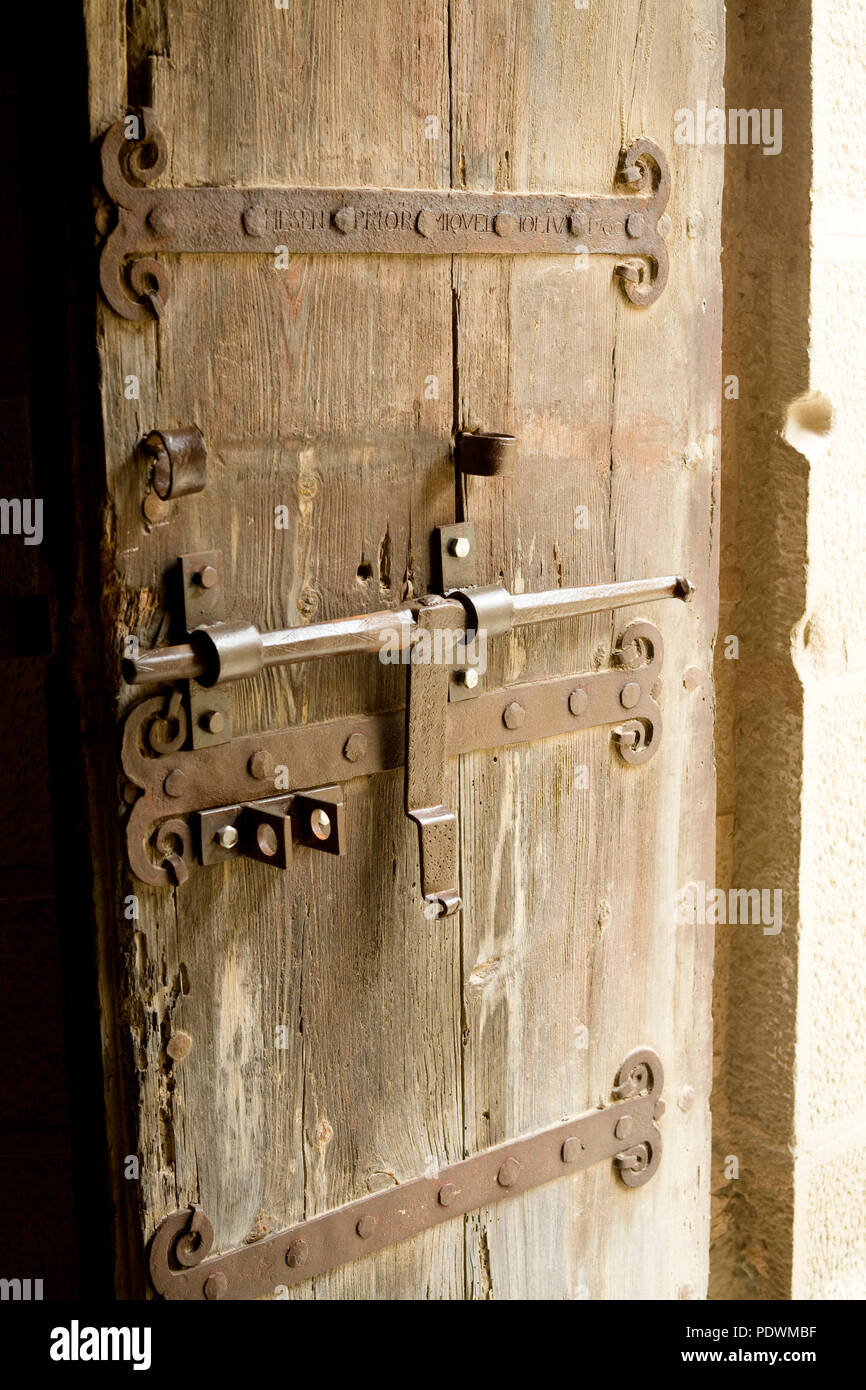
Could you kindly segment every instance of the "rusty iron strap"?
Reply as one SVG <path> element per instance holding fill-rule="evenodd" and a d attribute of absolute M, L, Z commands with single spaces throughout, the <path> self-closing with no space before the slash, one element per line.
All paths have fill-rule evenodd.
<path fill-rule="evenodd" d="M 148 1269 L 154 1289 L 166 1300 L 260 1299 L 344 1264 L 407 1239 L 444 1222 L 523 1193 L 607 1159 L 612 1159 L 625 1185 L 638 1188 L 650 1180 L 660 1163 L 662 1142 L 656 1122 L 663 1113 L 663 1067 L 656 1052 L 642 1046 L 629 1053 L 618 1071 L 611 1104 L 585 1112 L 575 1119 L 498 1146 L 440 1170 L 434 1177 L 418 1178 L 374 1194 L 208 1260 L 214 1234 L 212 1224 L 200 1207 L 191 1206 L 166 1216 L 152 1238 Z"/>
<path fill-rule="evenodd" d="M 659 226 L 670 195 L 670 176 L 664 152 L 649 139 L 637 139 L 622 153 L 616 178 L 626 191 L 617 195 L 586 196 L 560 193 L 526 193 L 433 189 L 286 187 L 153 187 L 167 163 L 167 144 L 151 108 L 142 108 L 106 131 L 102 146 L 103 184 L 117 216 L 101 251 L 100 284 L 110 306 L 125 319 L 140 320 L 163 313 L 170 283 L 164 253 L 267 253 L 273 258 L 297 253 L 506 254 L 614 255 L 620 258 L 615 269 L 626 298 L 638 307 L 654 303 L 666 284 L 669 259 Z M 137 122 L 139 139 L 126 138 Z"/>
<path fill-rule="evenodd" d="M 290 769 L 293 792 L 324 786 L 401 767 L 405 760 L 406 720 L 405 709 L 340 717 L 320 723 L 244 735 L 218 745 L 184 748 L 189 729 L 179 690 L 140 701 L 126 716 L 120 759 L 131 790 L 140 789 L 126 824 L 127 855 L 132 872 L 143 882 L 165 887 L 175 884 L 193 861 L 193 836 L 186 819 L 191 813 L 260 800 L 275 793 L 274 770 L 278 765 Z M 662 717 L 655 695 L 663 661 L 663 640 L 656 626 L 638 618 L 625 626 L 613 648 L 611 669 L 525 683 L 487 691 L 470 700 L 446 704 L 446 757 L 610 725 L 619 756 L 630 765 L 642 765 L 652 759 L 661 741 Z M 505 718 L 518 705 L 521 719 Z"/>

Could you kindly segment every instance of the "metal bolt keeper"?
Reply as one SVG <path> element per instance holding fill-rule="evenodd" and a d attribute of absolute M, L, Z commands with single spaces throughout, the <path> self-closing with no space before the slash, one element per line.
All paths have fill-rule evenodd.
<path fill-rule="evenodd" d="M 457 599 L 466 609 L 469 621 L 467 627 L 470 632 L 484 631 L 488 636 L 495 636 L 509 631 L 513 625 L 514 613 L 514 601 L 512 596 L 504 587 L 497 585 L 489 585 L 451 591 L 447 597 Z"/>
<path fill-rule="evenodd" d="M 204 659 L 206 666 L 206 674 L 198 679 L 200 684 L 210 686 L 225 680 L 231 680 L 254 676 L 262 670 L 264 663 L 262 635 L 255 626 L 241 621 L 226 621 L 195 628 L 190 635 L 190 642 L 198 656 Z"/>
<path fill-rule="evenodd" d="M 516 458 L 517 440 L 514 435 L 490 432 L 459 432 L 456 438 L 456 462 L 461 473 L 485 476 L 507 475 L 513 472 Z"/>
<path fill-rule="evenodd" d="M 206 484 L 207 452 L 202 434 L 196 426 L 185 426 L 174 429 L 153 431 L 144 439 L 143 447 L 153 461 L 151 483 L 153 490 L 161 499 L 166 500 L 201 492 Z"/>

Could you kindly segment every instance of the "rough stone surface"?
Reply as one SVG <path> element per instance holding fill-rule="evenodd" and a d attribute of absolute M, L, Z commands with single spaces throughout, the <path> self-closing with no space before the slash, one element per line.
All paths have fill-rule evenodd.
<path fill-rule="evenodd" d="M 726 404 L 721 625 L 717 656 L 719 715 L 719 885 L 783 889 L 783 930 L 777 937 L 745 926 L 717 929 L 714 1233 L 711 1296 L 748 1298 L 862 1298 L 866 1292 L 866 1198 L 857 1160 L 866 1127 L 866 1062 L 859 1042 L 866 1024 L 866 963 L 862 950 L 863 827 L 866 804 L 866 742 L 860 734 L 866 690 L 866 578 L 862 564 L 862 443 L 866 411 L 866 305 L 861 280 L 864 97 L 861 76 L 866 14 L 857 0 L 829 0 L 823 5 L 759 0 L 730 8 L 728 18 L 728 106 L 763 105 L 784 110 L 783 152 L 771 159 L 752 148 L 728 149 L 726 184 L 726 372 L 740 376 L 740 398 Z M 725 632 L 739 636 L 740 660 L 724 660 Z M 724 1174 L 731 1154 L 738 1159 L 739 1177 Z"/>

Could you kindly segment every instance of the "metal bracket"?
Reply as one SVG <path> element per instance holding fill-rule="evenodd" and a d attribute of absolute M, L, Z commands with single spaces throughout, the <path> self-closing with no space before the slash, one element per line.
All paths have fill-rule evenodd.
<path fill-rule="evenodd" d="M 194 1205 L 166 1216 L 152 1238 L 149 1256 L 149 1275 L 156 1293 L 169 1300 L 258 1299 L 410 1238 L 441 1223 L 528 1191 L 610 1158 L 625 1186 L 638 1187 L 649 1181 L 658 1169 L 663 1147 L 657 1123 L 664 1111 L 662 1062 L 654 1050 L 643 1046 L 627 1054 L 616 1076 L 612 1103 L 586 1112 L 570 1121 L 490 1149 L 440 1170 L 435 1176 L 419 1178 L 389 1188 L 208 1260 L 214 1237 L 213 1226 L 201 1208 Z"/>
<path fill-rule="evenodd" d="M 272 797 L 257 801 L 214 808 L 196 813 L 193 818 L 196 831 L 195 839 L 202 865 L 206 866 L 241 856 L 284 870 L 291 868 L 294 842 L 340 856 L 345 852 L 344 808 L 342 788 L 334 786 L 314 789 L 302 794 Z"/>
<path fill-rule="evenodd" d="M 616 176 L 625 193 L 589 196 L 560 193 L 524 193 L 429 189 L 279 187 L 153 187 L 167 165 L 167 144 L 151 107 L 136 110 L 139 140 L 127 140 L 128 119 L 113 124 L 101 143 L 103 184 L 116 212 L 116 223 L 102 246 L 99 283 L 108 302 L 119 315 L 135 322 L 162 315 L 169 292 L 169 270 L 161 256 L 167 253 L 293 253 L 504 254 L 614 255 L 619 258 L 614 270 L 626 298 L 635 305 L 648 306 L 660 296 L 668 276 L 668 254 L 658 225 L 669 199 L 671 182 L 666 158 L 658 146 L 645 138 L 634 140 L 622 154 Z"/>
<path fill-rule="evenodd" d="M 205 551 L 182 555 L 177 560 L 185 629 L 189 633 L 200 627 L 222 621 L 225 615 L 225 599 L 222 578 L 222 555 L 220 551 Z M 232 736 L 232 705 L 230 691 L 224 686 L 204 686 L 193 678 L 186 682 L 190 735 L 193 748 L 201 748 L 229 742 Z"/>
<path fill-rule="evenodd" d="M 451 524 L 434 529 L 434 568 L 440 592 L 444 596 L 454 591 L 462 591 L 478 585 L 477 552 L 474 526 L 469 522 Z M 481 693 L 481 676 L 476 664 L 470 660 L 464 665 L 456 665 L 450 668 L 448 678 L 448 701 L 455 701 L 472 698 Z M 478 654 L 471 643 L 464 651 L 468 658 Z"/>
<path fill-rule="evenodd" d="M 471 522 L 451 524 L 435 528 L 433 533 L 437 575 L 443 596 L 452 590 L 472 586 L 478 583 L 475 530 Z"/>

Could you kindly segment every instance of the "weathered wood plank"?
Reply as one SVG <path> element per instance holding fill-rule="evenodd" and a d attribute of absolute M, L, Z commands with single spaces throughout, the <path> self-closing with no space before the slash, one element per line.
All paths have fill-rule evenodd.
<path fill-rule="evenodd" d="M 266 627 L 385 606 L 429 585 L 428 531 L 454 515 L 450 460 L 451 306 L 449 264 L 299 257 L 282 273 L 268 260 L 189 258 L 174 259 L 171 310 L 158 328 L 124 325 L 104 313 L 105 412 L 111 488 L 117 520 L 122 619 L 147 643 L 165 631 L 164 574 L 179 551 L 221 547 L 230 612 Z M 219 1243 L 225 1247 L 459 1156 L 459 981 L 455 943 L 419 917 L 415 840 L 402 814 L 399 778 L 347 784 L 349 856 L 343 861 L 301 852 L 292 876 L 272 875 L 251 864 L 199 874 L 175 896 L 141 891 L 135 950 L 128 950 L 130 1027 L 140 1057 L 138 1098 L 145 1235 L 178 1203 L 198 1199 L 212 1212 Z M 446 15 L 425 5 L 396 6 L 383 27 L 369 5 L 339 12 L 310 4 L 286 12 L 233 5 L 215 17 L 193 3 L 171 6 L 164 18 L 165 55 L 154 64 L 154 102 L 171 151 L 165 182 L 366 182 L 438 185 L 448 177 Z M 234 692 L 238 731 L 396 704 L 401 673 L 361 659 L 246 683 Z M 462 1235 L 457 1225 L 301 1288 L 294 1296 L 401 1297 L 424 1286 L 439 1294 L 462 1293 Z M 211 450 L 208 488 L 202 496 L 173 504 L 168 522 L 146 533 L 141 516 L 144 475 L 131 448 L 152 426 L 192 422 L 200 426 Z M 180 1027 L 194 1039 L 182 1065 L 167 1063 L 164 1043 Z M 141 379 L 141 402 L 130 410 L 115 386 L 130 370 Z M 438 114 L 443 138 L 426 138 L 426 114 Z M 214 82 L 214 72 L 247 74 L 237 82 Z M 273 524 L 279 506 L 287 508 L 287 530 Z M 439 378 L 438 393 L 424 392 L 429 377 Z"/>
<path fill-rule="evenodd" d="M 642 611 L 666 636 L 662 751 L 645 769 L 624 767 L 601 731 L 534 748 L 466 757 L 460 777 L 464 886 L 463 961 L 467 1035 L 464 1053 L 467 1152 L 574 1112 L 607 1094 L 619 1059 L 638 1042 L 657 1047 L 666 1064 L 668 1098 L 690 1084 L 696 1097 L 689 1114 L 669 1104 L 663 1167 L 648 1188 L 629 1193 L 607 1167 L 469 1219 L 467 1258 L 471 1297 L 673 1298 L 680 1283 L 703 1289 L 707 1239 L 710 941 L 674 928 L 674 891 L 691 877 L 712 880 L 712 758 L 710 722 L 681 684 L 689 665 L 708 671 L 715 623 L 715 547 L 712 487 L 718 462 L 720 161 L 702 166 L 671 142 L 676 92 L 718 92 L 721 72 L 721 7 L 712 1 L 684 11 L 636 1 L 613 7 L 455 5 L 452 31 L 456 97 L 453 141 L 463 183 L 480 188 L 608 188 L 621 148 L 641 134 L 662 144 L 675 165 L 671 284 L 653 310 L 636 312 L 611 288 L 611 265 L 530 262 L 457 268 L 459 421 L 463 426 L 511 430 L 520 437 L 520 461 L 512 481 L 469 480 L 465 506 L 481 542 L 483 574 L 519 589 L 635 578 L 655 572 L 688 572 L 700 588 L 695 608 L 656 604 Z M 587 669 L 634 614 L 627 613 L 512 637 L 499 659 L 511 675 Z M 707 219 L 703 242 L 687 240 L 684 219 L 695 208 Z"/>

